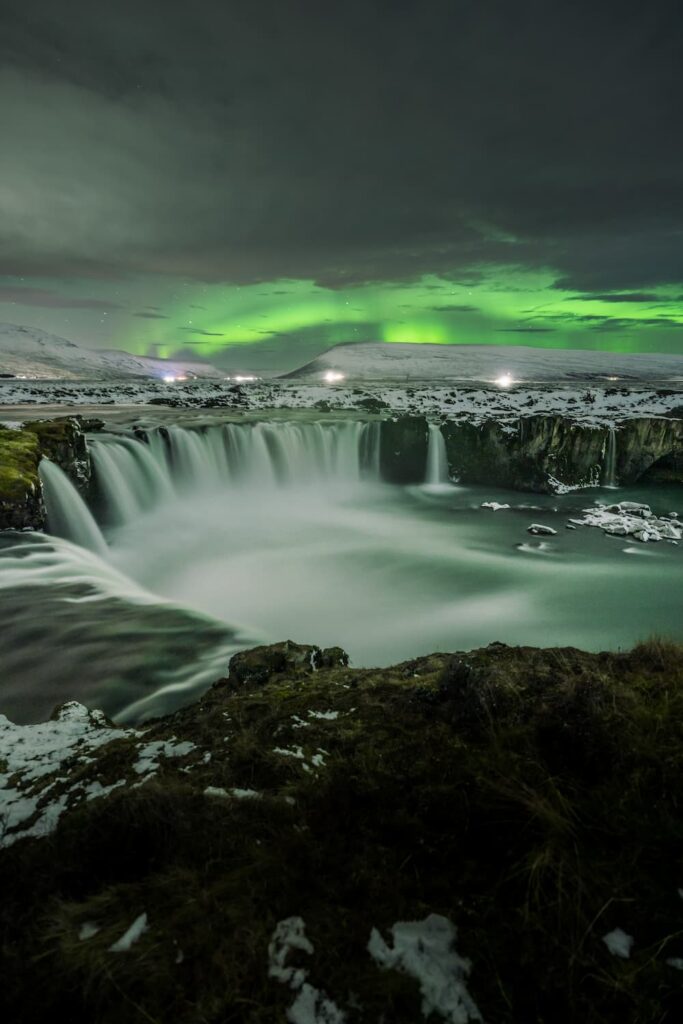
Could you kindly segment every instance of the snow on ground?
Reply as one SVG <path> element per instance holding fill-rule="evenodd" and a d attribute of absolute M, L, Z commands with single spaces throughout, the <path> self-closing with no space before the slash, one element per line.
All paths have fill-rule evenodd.
<path fill-rule="evenodd" d="M 269 976 L 295 990 L 297 994 L 294 1002 L 285 1013 L 290 1024 L 344 1024 L 346 1016 L 326 994 L 318 990 L 306 981 L 309 973 L 307 969 L 288 966 L 287 961 L 292 953 L 304 953 L 311 956 L 314 952 L 314 947 L 305 934 L 305 923 L 301 917 L 291 917 L 278 922 L 268 947 Z"/>
<path fill-rule="evenodd" d="M 76 379 L 143 377 L 192 374 L 201 377 L 224 377 L 222 373 L 207 363 L 155 359 L 116 350 L 93 350 L 81 347 L 69 340 L 37 328 L 8 324 L 0 324 L 0 371 L 26 377 L 51 378 L 58 377 Z"/>
<path fill-rule="evenodd" d="M 634 942 L 633 937 L 624 932 L 621 928 L 617 928 L 603 936 L 603 941 L 612 955 L 625 959 L 629 959 Z"/>
<path fill-rule="evenodd" d="M 367 342 L 336 345 L 287 377 L 323 379 L 326 374 L 340 374 L 348 378 L 368 380 L 392 378 L 432 380 L 454 379 L 463 380 L 499 380 L 506 386 L 515 381 L 556 381 L 597 377 L 606 379 L 669 380 L 676 378 L 683 381 L 683 355 L 639 354 L 573 349 L 554 349 L 524 346 L 404 344 Z"/>
<path fill-rule="evenodd" d="M 58 795 L 48 796 L 56 785 L 55 773 L 75 763 L 86 764 L 93 760 L 90 753 L 106 744 L 136 733 L 109 727 L 103 714 L 98 711 L 91 711 L 76 702 L 70 702 L 60 708 L 55 719 L 38 725 L 17 726 L 0 714 L 0 762 L 2 766 L 0 777 L 0 848 L 8 846 L 21 837 L 46 835 L 53 831 L 62 813 L 70 803 L 105 795 L 115 787 L 101 787 L 100 793 L 77 782 L 69 784 Z"/>
<path fill-rule="evenodd" d="M 602 529 L 606 534 L 623 537 L 630 536 L 641 542 L 653 542 L 668 541 L 676 544 L 683 535 L 683 524 L 676 513 L 656 517 L 649 505 L 628 501 L 608 505 L 599 504 L 583 510 L 583 519 L 573 518 L 569 520 L 570 525 L 596 527 Z"/>
<path fill-rule="evenodd" d="M 109 948 L 111 952 L 128 952 L 131 948 L 148 929 L 148 922 L 147 913 L 143 911 L 133 922 L 123 935 L 114 943 Z"/>
<path fill-rule="evenodd" d="M 50 721 L 32 725 L 16 725 L 0 714 L 0 848 L 8 847 L 20 838 L 45 836 L 54 831 L 62 814 L 76 804 L 101 798 L 126 785 L 139 786 L 155 776 L 162 764 L 185 757 L 197 748 L 190 741 L 178 742 L 173 738 L 145 743 L 142 731 L 111 726 L 101 711 L 90 710 L 75 701 L 61 706 Z M 120 772 L 125 776 L 105 785 L 97 779 L 84 780 L 84 767 L 96 763 L 95 752 L 108 744 L 130 740 L 130 764 Z"/>
<path fill-rule="evenodd" d="M 325 766 L 325 757 L 329 755 L 327 751 L 322 748 L 318 748 L 308 759 L 301 746 L 298 746 L 292 749 L 277 747 L 273 749 L 273 753 L 300 761 L 302 769 L 308 773 L 312 772 L 314 768 L 321 768 Z M 295 722 L 294 727 L 297 727 Z"/>
<path fill-rule="evenodd" d="M 208 364 L 190 364 L 139 357 L 127 353 L 83 349 L 69 341 L 36 329 L 0 324 L 0 369 L 29 379 L 0 380 L 0 406 L 59 404 L 63 406 L 164 404 L 184 408 L 223 408 L 245 410 L 329 408 L 400 413 L 419 413 L 433 417 L 510 420 L 543 413 L 564 415 L 585 423 L 606 424 L 630 418 L 668 415 L 683 404 L 683 357 L 495 346 L 452 346 L 368 343 L 337 346 L 286 378 L 248 382 L 242 377 L 229 378 Z M 179 379 L 186 375 L 203 379 Z"/>
<path fill-rule="evenodd" d="M 459 956 L 454 948 L 458 929 L 446 918 L 437 914 L 431 914 L 422 921 L 398 922 L 391 927 L 393 946 L 387 944 L 377 929 L 373 928 L 368 946 L 369 955 L 383 968 L 403 971 L 418 980 L 422 997 L 422 1014 L 426 1017 L 435 1012 L 450 1024 L 465 1024 L 469 1021 L 481 1021 L 481 1014 L 466 988 L 465 981 L 471 967 L 470 961 Z"/>
<path fill-rule="evenodd" d="M 160 766 L 159 758 L 183 757 L 195 749 L 195 744 L 189 741 L 177 742 L 172 738 L 168 740 L 152 741 L 139 748 L 138 755 L 138 760 L 134 766 L 134 772 L 148 777 L 156 774 Z"/>
<path fill-rule="evenodd" d="M 291 381 L 265 381 L 247 385 L 237 385 L 229 381 L 192 381 L 171 383 L 150 379 L 112 382 L 36 381 L 0 380 L 0 409 L 7 407 L 7 418 L 15 421 L 20 414 L 17 407 L 57 405 L 61 407 L 153 405 L 192 409 L 215 408 L 243 412 L 274 410 L 333 410 L 369 413 L 424 415 L 436 419 L 469 420 L 477 424 L 491 418 L 512 424 L 520 418 L 539 415 L 559 415 L 589 426 L 608 426 L 630 419 L 673 415 L 683 407 L 683 389 L 679 384 L 658 390 L 644 385 L 621 387 L 563 385 L 557 386 L 542 385 L 501 388 L 491 385 L 478 386 L 363 382 L 355 385 L 298 384 Z"/>
<path fill-rule="evenodd" d="M 471 966 L 469 961 L 459 956 L 454 948 L 458 930 L 446 917 L 431 913 L 423 921 L 399 922 L 392 926 L 393 948 L 387 944 L 376 928 L 372 929 L 367 949 L 374 961 L 383 969 L 400 971 L 417 979 L 422 997 L 422 1014 L 427 1019 L 434 1013 L 450 1024 L 466 1024 L 470 1021 L 482 1021 L 481 1015 L 466 987 L 465 981 Z M 268 947 L 268 975 L 296 991 L 298 996 L 287 1012 L 287 1020 L 294 1024 L 343 1024 L 347 1017 L 326 995 L 307 982 L 309 972 L 306 968 L 291 966 L 290 957 L 300 954 L 313 955 L 314 947 L 305 933 L 305 923 L 301 917 L 293 916 L 278 922 Z"/>

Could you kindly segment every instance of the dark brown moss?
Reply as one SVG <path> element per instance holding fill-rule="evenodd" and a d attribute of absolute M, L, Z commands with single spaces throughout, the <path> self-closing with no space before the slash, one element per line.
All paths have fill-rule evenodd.
<path fill-rule="evenodd" d="M 123 788 L 66 814 L 52 838 L 18 843 L 0 854 L 3 1004 L 7 1020 L 164 1021 L 188 1024 L 282 1021 L 293 994 L 267 977 L 267 944 L 278 919 L 302 915 L 316 953 L 305 961 L 314 983 L 347 1009 L 349 1022 L 384 1019 L 401 1024 L 421 1019 L 416 982 L 376 968 L 365 950 L 371 929 L 437 912 L 459 926 L 458 951 L 474 962 L 468 986 L 485 1020 L 513 1024 L 674 1023 L 683 1013 L 681 974 L 665 962 L 683 955 L 683 905 L 676 891 L 683 881 L 683 651 L 677 646 L 654 640 L 626 654 L 589 655 L 573 649 L 543 651 L 495 645 L 466 655 L 435 655 L 381 670 L 356 670 L 342 664 L 312 672 L 310 658 L 297 659 L 267 677 L 214 687 L 198 704 L 150 725 L 145 738 L 191 739 L 198 749 L 180 765 L 163 764 L 157 778 L 138 789 Z M 130 755 L 121 743 L 103 750 L 90 770 L 106 784 L 126 773 Z M 144 909 L 151 925 L 129 954 L 113 955 L 108 948 Z M 636 938 L 630 961 L 611 957 L 600 937 L 618 925 Z M 257 788 L 264 796 L 245 800 L 205 796 L 206 786 Z M 300 746 L 310 766 L 313 752 L 324 749 L 324 765 L 307 773 L 299 760 L 276 752 Z M 91 940 L 79 941 L 79 928 L 91 920 L 102 928 Z M 327 720 L 308 714 L 335 711 Z"/>

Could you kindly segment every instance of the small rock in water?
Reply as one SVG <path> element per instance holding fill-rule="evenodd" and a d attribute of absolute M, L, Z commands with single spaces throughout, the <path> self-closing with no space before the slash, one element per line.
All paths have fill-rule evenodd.
<path fill-rule="evenodd" d="M 554 535 L 558 532 L 550 527 L 540 524 L 532 524 L 527 528 L 527 532 L 534 535 Z"/>
<path fill-rule="evenodd" d="M 629 501 L 622 501 L 615 507 L 619 510 L 624 511 L 634 512 L 638 510 L 646 511 L 651 513 L 650 505 Z"/>
<path fill-rule="evenodd" d="M 495 511 L 503 509 L 509 509 L 511 506 L 507 503 L 499 503 L 495 501 L 481 503 L 481 508 L 486 508 Z"/>

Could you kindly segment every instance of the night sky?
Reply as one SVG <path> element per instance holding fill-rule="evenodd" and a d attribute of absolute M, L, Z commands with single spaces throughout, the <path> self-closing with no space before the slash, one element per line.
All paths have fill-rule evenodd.
<path fill-rule="evenodd" d="M 365 341 L 509 344 L 683 353 L 683 4 L 671 2 L 576 0 L 349 0 L 336 4 L 290 0 L 206 2 L 3 0 L 0 9 L 0 321 L 37 326 L 84 344 L 168 356 L 192 353 L 226 367 L 290 368 L 338 342 Z"/>

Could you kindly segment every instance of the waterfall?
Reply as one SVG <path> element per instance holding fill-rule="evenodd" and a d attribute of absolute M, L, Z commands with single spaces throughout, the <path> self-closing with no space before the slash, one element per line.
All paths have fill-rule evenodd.
<path fill-rule="evenodd" d="M 51 532 L 103 556 L 107 554 L 107 546 L 99 528 L 87 506 L 74 486 L 66 475 L 58 466 L 46 459 L 42 459 L 39 469 L 49 528 Z"/>
<path fill-rule="evenodd" d="M 450 481 L 446 447 L 441 428 L 438 424 L 430 423 L 426 467 L 425 483 L 430 486 L 448 484 Z"/>
<path fill-rule="evenodd" d="M 616 475 L 616 431 L 612 426 L 609 430 L 603 454 L 604 459 L 603 472 L 603 486 L 609 488 L 614 488 L 618 487 Z"/>
<path fill-rule="evenodd" d="M 380 423 L 352 421 L 334 422 L 272 422 L 215 424 L 197 430 L 176 425 L 150 429 L 144 439 L 121 434 L 99 435 L 89 441 L 95 480 L 109 524 L 120 525 L 129 522 L 141 513 L 168 500 L 201 491 L 213 491 L 231 486 L 269 488 L 309 484 L 318 487 L 337 483 L 351 484 L 365 478 L 379 480 Z"/>

